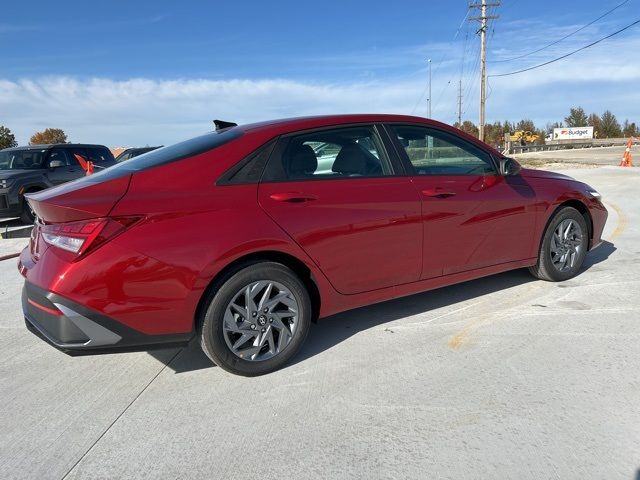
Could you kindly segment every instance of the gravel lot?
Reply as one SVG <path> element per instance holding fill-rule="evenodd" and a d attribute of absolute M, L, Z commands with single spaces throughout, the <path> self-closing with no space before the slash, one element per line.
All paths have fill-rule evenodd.
<path fill-rule="evenodd" d="M 563 171 L 600 189 L 610 212 L 605 244 L 588 256 L 585 269 L 577 278 L 561 284 L 534 281 L 525 271 L 516 271 L 341 314 L 325 320 L 312 329 L 308 343 L 292 365 L 271 375 L 250 379 L 232 376 L 209 363 L 196 345 L 183 349 L 71 358 L 55 350 L 25 330 L 20 309 L 21 279 L 12 260 L 0 262 L 0 461 L 0 478 L 145 478 L 286 479 L 398 478 L 636 479 L 640 465 L 640 359 L 638 345 L 640 330 L 640 169 L 601 168 Z"/>

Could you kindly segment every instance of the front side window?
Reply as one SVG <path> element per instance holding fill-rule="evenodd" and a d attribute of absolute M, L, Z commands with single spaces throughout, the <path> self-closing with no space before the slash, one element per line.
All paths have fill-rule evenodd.
<path fill-rule="evenodd" d="M 29 170 L 42 168 L 46 150 L 10 150 L 6 151 L 0 151 L 0 170 Z"/>
<path fill-rule="evenodd" d="M 337 129 L 317 131 L 285 138 L 271 159 L 264 178 L 267 181 L 334 179 L 349 177 L 374 177 L 394 174 L 389 161 L 386 156 L 379 138 L 373 127 L 348 127 Z"/>
<path fill-rule="evenodd" d="M 426 127 L 412 126 L 392 125 L 391 129 L 402 145 L 417 175 L 483 175 L 496 173 L 493 161 L 489 154 L 476 146 L 447 132 Z"/>
<path fill-rule="evenodd" d="M 60 149 L 53 149 L 49 154 L 47 161 L 47 167 L 64 166 L 69 166 L 70 163 L 64 150 Z"/>

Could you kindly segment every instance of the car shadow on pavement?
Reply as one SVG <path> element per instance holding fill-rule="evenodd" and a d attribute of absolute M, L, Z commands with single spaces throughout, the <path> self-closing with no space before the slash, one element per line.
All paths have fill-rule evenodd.
<path fill-rule="evenodd" d="M 474 298 L 531 282 L 538 281 L 525 269 L 519 269 L 421 293 L 341 313 L 322 319 L 311 329 L 308 339 L 298 355 L 293 359 L 292 364 L 304 361 L 340 343 L 356 333 L 413 315 L 463 302 Z M 605 241 L 601 246 L 587 255 L 580 274 L 607 259 L 616 249 L 612 243 Z"/>
<path fill-rule="evenodd" d="M 606 260 L 617 250 L 614 244 L 610 242 L 605 240 L 599 247 L 592 251 L 588 253 L 583 264 L 580 274 L 587 270 L 593 266 Z"/>
<path fill-rule="evenodd" d="M 295 356 L 290 365 L 304 361 L 338 344 L 359 332 L 410 316 L 463 302 L 481 296 L 536 281 L 526 269 L 519 269 L 421 293 L 352 310 L 321 319 L 317 325 L 313 325 L 306 342 L 299 353 Z M 216 365 L 203 353 L 198 340 L 194 339 L 187 346 L 182 348 L 166 365 L 176 373 L 181 373 L 210 368 Z M 588 254 L 580 274 L 607 259 L 616 249 L 612 243 L 605 241 L 600 247 Z M 163 363 L 167 362 L 166 350 L 148 350 L 149 354 Z"/>
<path fill-rule="evenodd" d="M 181 373 L 211 368 L 216 366 L 203 352 L 199 342 L 194 337 L 187 346 L 181 348 L 175 355 L 172 355 L 168 361 L 166 356 L 167 349 L 151 350 L 146 352 L 159 361 L 166 364 L 175 373 Z"/>

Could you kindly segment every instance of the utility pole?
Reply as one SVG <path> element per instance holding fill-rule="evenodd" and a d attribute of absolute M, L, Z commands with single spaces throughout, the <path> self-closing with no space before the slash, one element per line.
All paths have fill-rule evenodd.
<path fill-rule="evenodd" d="M 473 17 L 469 20 L 480 20 L 481 26 L 478 32 L 480 35 L 480 90 L 479 139 L 484 142 L 485 136 L 485 117 L 486 95 L 486 44 L 487 22 L 491 19 L 497 19 L 499 16 L 491 15 L 487 15 L 487 7 L 499 7 L 501 2 L 487 3 L 487 0 L 481 0 L 481 4 L 470 4 L 468 8 L 481 8 L 481 15 L 478 17 Z"/>
<path fill-rule="evenodd" d="M 428 59 L 429 80 L 428 87 L 428 118 L 431 118 L 432 112 L 432 70 L 431 66 L 432 64 L 431 59 Z"/>
<path fill-rule="evenodd" d="M 459 80 L 458 105 L 458 128 L 461 128 L 462 124 L 462 80 Z"/>

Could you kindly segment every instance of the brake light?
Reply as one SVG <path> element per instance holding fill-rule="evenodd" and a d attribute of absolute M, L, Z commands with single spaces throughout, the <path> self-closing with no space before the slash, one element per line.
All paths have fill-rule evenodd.
<path fill-rule="evenodd" d="M 104 243 L 118 235 L 138 221 L 143 217 L 136 216 L 134 217 L 121 217 L 92 219 L 88 220 L 65 223 L 46 224 L 41 226 L 40 230 L 43 240 L 50 245 L 74 253 L 79 257 L 88 253 L 94 250 Z"/>

